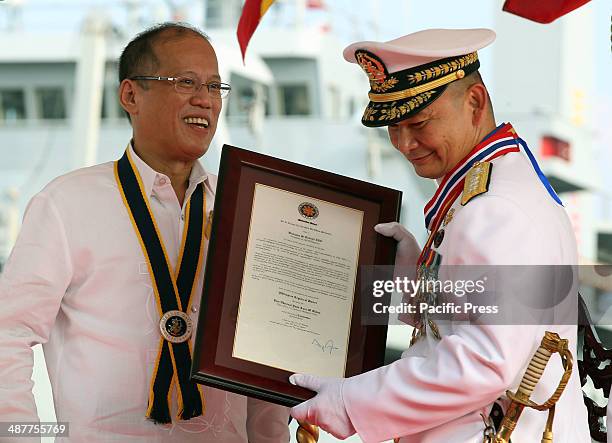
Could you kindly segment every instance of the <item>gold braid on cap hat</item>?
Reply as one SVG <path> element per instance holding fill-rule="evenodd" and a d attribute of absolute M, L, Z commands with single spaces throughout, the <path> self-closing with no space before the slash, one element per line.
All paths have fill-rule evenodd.
<path fill-rule="evenodd" d="M 408 74 L 406 77 L 410 84 L 417 83 L 426 80 L 434 79 L 423 84 L 397 91 L 386 93 L 375 93 L 371 92 L 368 94 L 370 101 L 377 103 L 389 102 L 414 97 L 422 93 L 450 83 L 456 80 L 464 78 L 466 74 L 463 68 L 478 61 L 477 53 L 473 52 L 451 61 L 430 67 L 424 70 L 417 72 Z"/>
<path fill-rule="evenodd" d="M 399 91 L 388 93 L 369 93 L 368 96 L 372 102 L 386 102 L 404 99 L 407 98 L 414 97 L 422 93 L 465 77 L 465 71 L 460 70 L 433 81 L 419 86 Z"/>

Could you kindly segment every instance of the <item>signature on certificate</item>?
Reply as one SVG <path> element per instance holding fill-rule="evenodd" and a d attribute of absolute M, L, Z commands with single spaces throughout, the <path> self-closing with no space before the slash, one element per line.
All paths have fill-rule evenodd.
<path fill-rule="evenodd" d="M 328 340 L 325 344 L 321 344 L 317 339 L 313 339 L 312 344 L 313 345 L 318 348 L 324 353 L 328 353 L 331 355 L 333 351 L 340 350 L 338 349 L 340 348 L 335 346 L 333 340 Z"/>

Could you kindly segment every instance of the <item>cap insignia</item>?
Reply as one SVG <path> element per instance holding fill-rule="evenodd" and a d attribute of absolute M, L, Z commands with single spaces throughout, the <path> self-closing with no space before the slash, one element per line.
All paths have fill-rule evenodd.
<path fill-rule="evenodd" d="M 379 92 L 383 92 L 392 88 L 400 81 L 396 77 L 391 77 L 387 78 L 388 73 L 384 64 L 378 57 L 366 51 L 357 51 L 355 54 L 356 60 L 368 76 L 372 90 Z"/>

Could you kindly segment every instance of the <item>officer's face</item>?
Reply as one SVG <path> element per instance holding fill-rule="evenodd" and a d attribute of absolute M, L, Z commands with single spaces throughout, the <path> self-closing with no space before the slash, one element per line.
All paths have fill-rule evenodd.
<path fill-rule="evenodd" d="M 221 99 L 210 94 L 206 86 L 191 94 L 178 92 L 170 81 L 146 81 L 145 89 L 136 84 L 134 88 L 137 97 L 135 111 L 131 116 L 134 129 L 134 138 L 137 147 L 163 160 L 191 162 L 202 156 L 207 150 L 214 135 L 222 105 Z M 145 72 L 144 75 L 172 77 L 188 76 L 201 83 L 220 82 L 216 53 L 210 44 L 199 35 L 189 33 L 181 36 L 174 36 L 156 43 L 154 50 L 160 66 L 153 72 Z"/>
<path fill-rule="evenodd" d="M 476 144 L 471 108 L 462 95 L 455 94 L 454 91 L 447 90 L 435 101 L 422 111 L 407 119 L 388 126 L 388 130 L 391 142 L 412 164 L 418 176 L 430 178 L 441 178 L 453 168 Z"/>

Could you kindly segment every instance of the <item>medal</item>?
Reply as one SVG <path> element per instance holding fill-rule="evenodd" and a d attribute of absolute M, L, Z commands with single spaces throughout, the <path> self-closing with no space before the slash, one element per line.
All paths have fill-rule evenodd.
<path fill-rule="evenodd" d="M 435 234 L 434 239 L 434 247 L 437 248 L 440 246 L 443 240 L 444 236 L 444 229 L 441 229 Z"/>
<path fill-rule="evenodd" d="M 184 312 L 176 310 L 172 310 L 165 313 L 160 320 L 159 326 L 162 336 L 168 341 L 174 343 L 182 343 L 188 340 L 192 336 L 193 325 L 189 316 Z"/>

